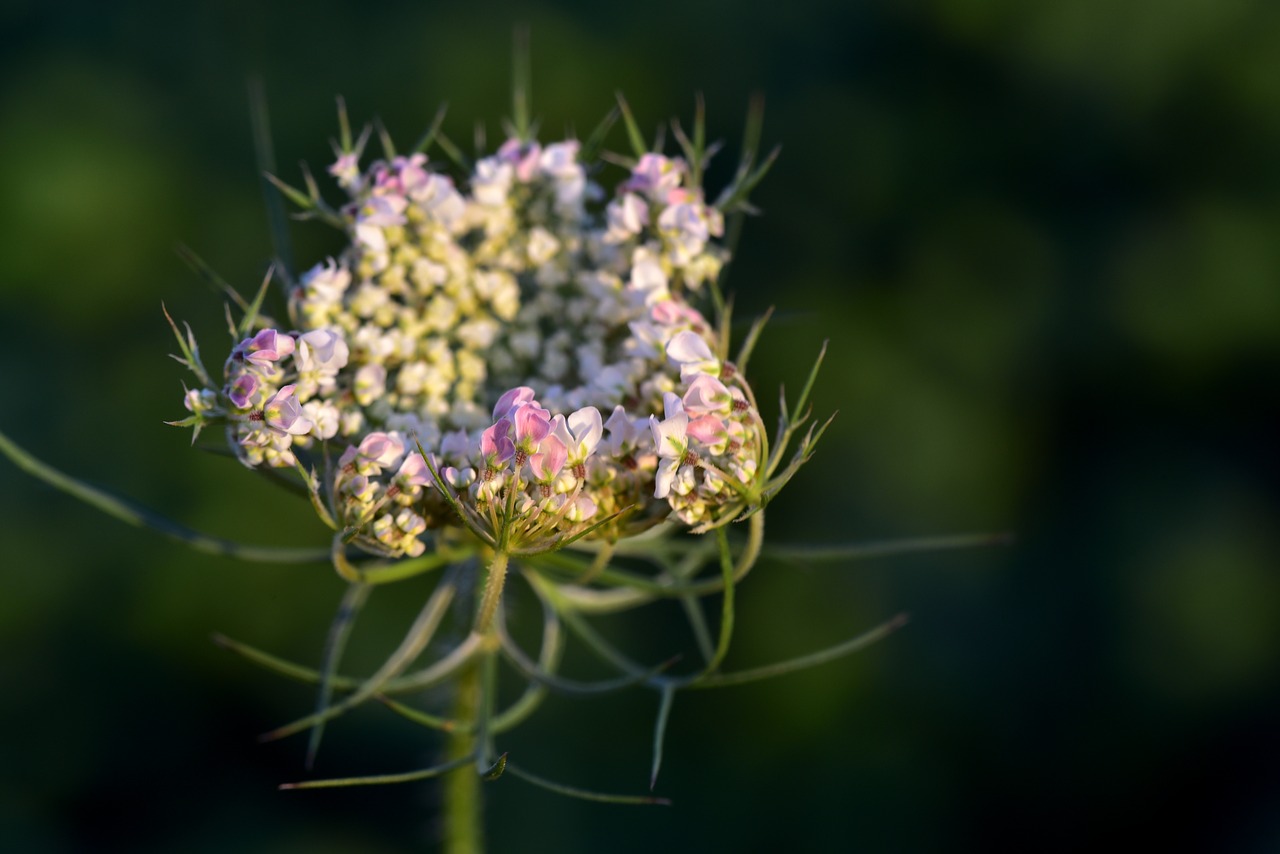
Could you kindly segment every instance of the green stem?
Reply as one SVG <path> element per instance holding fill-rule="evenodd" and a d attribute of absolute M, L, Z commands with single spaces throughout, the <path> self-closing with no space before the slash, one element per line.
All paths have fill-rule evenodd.
<path fill-rule="evenodd" d="M 484 849 L 482 814 L 483 802 L 480 777 L 473 768 L 463 768 L 443 779 L 444 807 L 443 811 L 444 847 L 445 854 L 480 854 Z M 472 661 L 458 677 L 453 717 L 461 721 L 476 721 L 480 711 L 482 682 L 480 661 Z M 459 730 L 450 735 L 447 759 L 450 763 L 471 761 L 476 756 L 477 736 L 473 731 Z"/>
<path fill-rule="evenodd" d="M 497 551 L 494 556 L 488 568 L 488 573 L 474 630 L 478 633 L 484 633 L 491 623 L 501 597 L 501 593 L 504 586 L 509 557 L 505 551 Z"/>

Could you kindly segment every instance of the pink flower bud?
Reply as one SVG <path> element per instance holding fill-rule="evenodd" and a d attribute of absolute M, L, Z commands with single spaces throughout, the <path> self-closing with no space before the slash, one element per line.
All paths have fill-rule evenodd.
<path fill-rule="evenodd" d="M 292 354 L 296 345 L 292 338 L 273 329 L 264 329 L 252 338 L 244 340 L 237 346 L 236 351 L 245 360 L 262 368 L 270 368 L 272 364 Z"/>
<path fill-rule="evenodd" d="M 714 414 L 706 414 L 688 423 L 687 430 L 687 435 L 710 449 L 714 453 L 723 452 L 728 439 L 728 434 L 724 422 Z"/>
<path fill-rule="evenodd" d="M 571 522 L 582 522 L 594 516 L 597 511 L 597 505 L 591 498 L 584 494 L 578 494 L 565 512 L 565 518 Z M 561 506 L 569 500 L 569 496 L 558 496 Z"/>
<path fill-rule="evenodd" d="M 292 435 L 304 435 L 312 429 L 312 422 L 303 415 L 301 407 L 294 395 L 296 386 L 291 384 L 281 388 L 264 406 L 264 420 L 270 428 Z"/>
<path fill-rule="evenodd" d="M 397 472 L 396 479 L 409 486 L 428 486 L 433 484 L 433 478 L 425 460 L 421 453 L 415 452 L 407 456 Z"/>
<path fill-rule="evenodd" d="M 260 385 L 259 380 L 253 374 L 243 373 L 232 382 L 227 391 L 227 397 L 237 409 L 246 409 L 251 407 Z"/>
<path fill-rule="evenodd" d="M 342 334 L 334 329 L 317 329 L 303 335 L 298 339 L 295 360 L 299 371 L 308 371 L 331 375 L 335 374 L 348 363 L 349 355 L 349 348 Z"/>
<path fill-rule="evenodd" d="M 485 469 L 495 469 L 505 464 L 515 453 L 515 447 L 510 437 L 511 423 L 505 418 L 501 418 L 493 425 L 482 432 L 480 442 L 480 449 Z"/>
<path fill-rule="evenodd" d="M 709 331 L 709 326 L 705 318 L 696 309 L 672 299 L 659 302 L 652 306 L 650 315 L 655 323 L 665 326 L 677 326 L 686 325 L 699 334 L 703 334 Z"/>
<path fill-rule="evenodd" d="M 536 173 L 541 155 L 541 148 L 538 143 L 526 143 L 517 138 L 510 138 L 497 150 L 497 157 L 513 165 L 516 178 L 523 183 L 527 183 L 532 180 Z"/>
<path fill-rule="evenodd" d="M 535 394 L 533 389 L 526 386 L 519 386 L 504 393 L 495 404 L 492 415 L 495 420 L 509 418 L 514 409 L 527 403 L 533 402 Z"/>
<path fill-rule="evenodd" d="M 405 445 L 401 437 L 397 433 L 371 432 L 361 442 L 358 450 L 359 456 L 367 461 L 383 468 L 390 468 L 399 463 L 405 451 Z"/>
<path fill-rule="evenodd" d="M 632 172 L 631 178 L 623 184 L 623 189 L 649 193 L 656 197 L 664 196 L 667 192 L 679 186 L 681 180 L 680 161 L 672 160 L 660 154 L 647 153 L 642 156 Z"/>
<path fill-rule="evenodd" d="M 711 413 L 727 415 L 733 408 L 733 395 L 719 380 L 708 374 L 699 374 L 692 380 L 682 399 L 686 410 L 696 415 Z"/>
<path fill-rule="evenodd" d="M 542 484 L 550 484 L 563 468 L 567 457 L 567 449 L 564 443 L 554 435 L 545 438 L 542 442 L 537 453 L 532 454 L 529 459 L 530 468 L 534 476 L 535 481 Z"/>
<path fill-rule="evenodd" d="M 550 431 L 550 412 L 540 407 L 535 403 L 528 403 L 516 408 L 513 412 L 514 423 L 516 436 L 515 440 L 517 448 L 527 454 L 533 453 Z"/>
<path fill-rule="evenodd" d="M 441 474 L 448 484 L 456 490 L 464 490 L 476 481 L 476 473 L 474 469 L 469 467 L 460 470 L 453 467 L 445 467 L 441 472 Z"/>

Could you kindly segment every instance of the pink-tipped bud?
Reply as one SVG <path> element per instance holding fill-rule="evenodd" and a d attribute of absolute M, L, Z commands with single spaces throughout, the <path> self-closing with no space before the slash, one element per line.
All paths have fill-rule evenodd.
<path fill-rule="evenodd" d="M 271 428 L 290 435 L 304 435 L 312 429 L 312 422 L 303 415 L 301 407 L 294 395 L 296 385 L 283 386 L 265 405 L 263 410 L 265 423 Z"/>
<path fill-rule="evenodd" d="M 263 368 L 270 368 L 272 364 L 292 354 L 295 349 L 294 339 L 273 329 L 264 329 L 251 338 L 243 341 L 238 345 L 235 352 L 251 363 Z"/>
<path fill-rule="evenodd" d="M 501 418 L 494 424 L 482 432 L 480 440 L 480 449 L 483 460 L 483 467 L 487 470 L 494 470 L 503 465 L 515 455 L 515 447 L 510 437 L 511 423 L 505 418 Z"/>
<path fill-rule="evenodd" d="M 252 407 L 260 385 L 259 379 L 251 374 L 243 373 L 234 380 L 227 389 L 227 397 L 237 409 L 246 409 Z"/>
<path fill-rule="evenodd" d="M 407 456 L 397 472 L 396 479 L 409 486 L 429 486 L 434 482 L 429 468 L 422 454 L 417 451 Z"/>
<path fill-rule="evenodd" d="M 539 451 L 529 456 L 529 465 L 535 480 L 541 484 L 550 484 L 564 467 L 567 456 L 567 449 L 564 443 L 553 435 L 547 437 L 542 441 Z"/>
<path fill-rule="evenodd" d="M 504 393 L 495 404 L 492 415 L 495 421 L 502 419 L 509 418 L 513 410 L 520 406 L 534 401 L 535 394 L 533 389 L 526 386 L 519 386 Z"/>

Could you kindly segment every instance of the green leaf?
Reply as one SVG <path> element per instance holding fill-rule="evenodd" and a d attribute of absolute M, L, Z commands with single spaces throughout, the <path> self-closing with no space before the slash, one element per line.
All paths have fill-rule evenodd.
<path fill-rule="evenodd" d="M 673 119 L 671 123 L 672 131 L 690 167 L 690 184 L 695 187 L 701 187 L 705 168 L 718 146 L 714 145 L 708 150 L 705 140 L 705 100 L 700 92 L 695 97 L 695 112 L 693 126 L 693 139 L 689 138 L 678 120 Z"/>
<path fill-rule="evenodd" d="M 23 471 L 119 520 L 136 527 L 150 529 L 201 552 L 266 563 L 318 563 L 328 559 L 328 551 L 309 548 L 278 548 L 246 545 L 222 538 L 205 535 L 163 517 L 132 502 L 71 477 L 33 457 L 4 434 L 0 432 L 0 451 Z"/>
<path fill-rule="evenodd" d="M 182 427 L 199 427 L 204 424 L 202 416 L 193 414 L 183 419 L 176 421 L 168 421 L 164 422 L 167 426 Z M 193 438 L 193 445 L 195 440 Z"/>
<path fill-rule="evenodd" d="M 474 549 L 465 548 L 445 548 L 413 558 L 397 560 L 392 562 L 377 562 L 366 565 L 358 565 L 350 561 L 340 549 L 332 554 L 335 566 L 340 576 L 346 580 L 375 586 L 400 581 L 446 566 L 460 562 L 475 555 Z"/>
<path fill-rule="evenodd" d="M 656 719 L 653 740 L 653 752 L 649 785 L 650 792 L 655 788 L 662 762 L 665 733 L 676 689 L 674 685 L 667 684 L 661 690 L 661 698 L 658 713 Z"/>
<path fill-rule="evenodd" d="M 900 614 L 869 631 L 837 645 L 786 661 L 734 673 L 709 675 L 686 686 L 695 689 L 733 686 L 771 678 L 806 669 L 835 660 L 858 651 L 886 637 L 906 624 L 908 619 L 906 614 Z"/>
<path fill-rule="evenodd" d="M 597 125 L 581 146 L 578 158 L 579 162 L 585 164 L 593 164 L 597 159 L 608 133 L 616 123 L 621 114 L 619 106 L 614 106 Z"/>
<path fill-rule="evenodd" d="M 829 341 L 824 340 L 822 345 L 808 376 L 806 382 L 791 414 L 790 421 L 794 424 L 802 420 L 801 413 L 805 410 L 808 400 L 825 357 Z"/>
<path fill-rule="evenodd" d="M 717 275 L 709 281 L 709 290 L 717 310 L 721 309 L 724 303 L 723 293 L 729 271 L 732 266 L 737 253 L 737 247 L 740 241 L 745 213 L 739 210 L 730 213 L 727 218 L 725 236 L 722 244 L 726 255 Z"/>
<path fill-rule="evenodd" d="M 466 638 L 451 650 L 448 654 L 423 668 L 387 682 L 382 693 L 401 694 L 425 690 L 441 683 L 451 677 L 483 650 L 485 637 L 471 632 Z"/>
<path fill-rule="evenodd" d="M 562 610 L 561 616 L 565 624 L 578 635 L 592 653 L 603 662 L 635 677 L 648 677 L 652 671 L 624 654 L 597 632 L 591 624 L 580 615 L 571 610 Z"/>
<path fill-rule="evenodd" d="M 513 43 L 512 96 L 513 113 L 512 117 L 517 135 L 523 142 L 530 141 L 531 70 L 529 35 L 528 25 L 515 27 Z"/>
<path fill-rule="evenodd" d="M 213 384 L 207 371 L 204 367 L 200 359 L 198 346 L 189 324 L 184 324 L 187 333 L 185 339 L 179 331 L 176 324 L 162 302 L 162 311 L 173 332 L 182 353 L 182 357 L 173 357 L 195 374 L 205 387 L 209 387 Z"/>
<path fill-rule="evenodd" d="M 702 596 L 713 594 L 723 590 L 723 578 L 717 577 L 691 581 L 669 580 L 658 581 L 624 570 L 605 568 L 596 573 L 596 582 L 636 591 L 652 597 L 676 598 L 687 595 Z M 586 610 L 605 612 L 645 604 L 650 598 L 631 597 L 613 590 L 593 590 L 562 583 L 559 587 L 560 598 Z M 751 568 L 763 539 L 763 518 L 752 514 L 749 518 L 749 531 L 742 558 L 734 572 L 734 582 L 739 582 Z M 569 552 L 538 554 L 530 563 L 540 571 L 546 568 L 558 568 L 568 570 L 572 576 L 584 571 L 589 565 Z M 617 544 L 619 553 L 628 554 L 627 540 Z"/>
<path fill-rule="evenodd" d="M 387 706 L 391 710 L 410 721 L 429 728 L 448 733 L 470 733 L 474 731 L 474 727 L 470 723 L 434 715 L 411 707 L 393 699 L 384 694 L 376 694 L 375 699 Z"/>
<path fill-rule="evenodd" d="M 306 491 L 313 507 L 321 521 L 332 530 L 337 530 L 338 526 L 329 508 L 321 495 L 319 479 L 314 470 L 308 471 L 303 465 L 301 460 L 295 455 L 295 466 L 305 485 Z"/>
<path fill-rule="evenodd" d="M 436 777 L 464 767 L 472 762 L 472 756 L 466 756 L 445 763 L 416 771 L 396 774 L 317 780 L 280 784 L 279 790 L 291 790 L 329 788 L 371 785 L 382 785 L 412 782 Z"/>
<path fill-rule="evenodd" d="M 443 658 L 422 670 L 388 681 L 377 696 L 385 703 L 388 695 L 410 693 L 423 690 L 441 682 L 468 660 L 480 647 L 481 636 L 470 635 Z M 319 671 L 284 659 L 223 635 L 215 633 L 212 637 L 214 643 L 264 668 L 303 683 L 318 684 L 322 678 Z M 331 677 L 331 683 L 336 691 L 353 691 L 361 687 L 366 680 L 354 677 L 336 675 Z"/>
<path fill-rule="evenodd" d="M 309 197 L 319 203 L 323 201 L 320 189 L 314 177 L 308 164 L 304 161 L 300 163 L 300 168 L 307 191 Z"/>
<path fill-rule="evenodd" d="M 589 682 L 565 678 L 545 670 L 531 660 L 510 637 L 504 625 L 499 625 L 498 632 L 501 642 L 501 648 L 505 656 L 524 676 L 558 692 L 573 695 L 591 695 L 609 693 L 643 683 L 667 669 L 679 658 L 674 658 L 646 671 L 626 675 L 619 678 Z"/>
<path fill-rule="evenodd" d="M 345 100 L 341 95 L 336 97 L 340 137 L 339 135 L 339 145 L 342 153 L 348 153 L 352 151 L 352 135 Z"/>
<path fill-rule="evenodd" d="M 471 170 L 471 166 L 467 158 L 452 140 L 441 131 L 437 133 L 435 141 L 448 158 L 459 168 L 469 173 Z"/>
<path fill-rule="evenodd" d="M 797 563 L 809 563 L 821 561 L 849 561 L 935 551 L 1010 545 L 1014 542 L 1013 534 L 1005 533 L 983 533 L 887 540 L 862 543 L 820 545 L 774 544 L 765 546 L 763 552 L 766 557 Z"/>
<path fill-rule="evenodd" d="M 711 660 L 707 664 L 703 672 L 705 674 L 713 673 L 720 665 L 727 654 L 731 640 L 735 621 L 734 598 L 735 589 L 734 572 L 735 567 L 727 536 L 723 528 L 718 528 L 715 533 L 720 554 L 723 582 L 723 589 L 721 622 L 717 645 Z"/>
<path fill-rule="evenodd" d="M 666 798 L 651 796 L 635 796 L 604 793 L 566 785 L 551 781 L 521 769 L 508 761 L 506 767 L 508 773 L 533 785 L 561 795 L 589 801 L 629 805 L 654 805 L 671 806 L 671 801 Z"/>
<path fill-rule="evenodd" d="M 237 331 L 241 337 L 247 337 L 257 325 L 259 318 L 259 313 L 273 276 L 275 272 L 275 265 L 271 264 L 268 268 L 262 283 L 253 300 L 247 307 Z"/>
<path fill-rule="evenodd" d="M 413 153 L 425 153 L 435 141 L 447 113 L 449 103 L 445 102 L 439 106 L 430 125 L 417 142 L 413 149 Z"/>
<path fill-rule="evenodd" d="M 308 497 L 308 490 L 306 485 L 297 481 L 286 474 L 286 470 L 272 467 L 257 466 L 252 471 L 269 483 L 288 492 L 293 495 L 305 498 Z M 201 446 L 200 449 L 206 452 L 236 458 L 235 453 L 225 446 L 225 445 L 215 447 Z"/>
<path fill-rule="evenodd" d="M 555 673 L 560 665 L 564 649 L 564 631 L 557 612 L 550 601 L 537 588 L 532 587 L 541 605 L 543 618 L 542 634 L 536 667 L 546 673 Z M 495 718 L 493 732 L 500 732 L 513 727 L 537 707 L 547 692 L 547 687 L 539 681 L 531 679 L 519 700 Z M 505 612 L 500 629 L 505 634 Z M 499 634 L 498 638 L 500 644 L 503 636 Z M 527 580 L 527 575 L 522 573 Z"/>
<path fill-rule="evenodd" d="M 230 299 L 243 311 L 247 310 L 248 304 L 240 294 L 228 283 L 223 279 L 199 256 L 192 250 L 184 244 L 178 244 L 175 248 L 176 253 L 185 264 L 203 281 L 215 291 L 221 293 Z"/>
<path fill-rule="evenodd" d="M 316 713 L 320 714 L 330 705 L 334 687 L 333 681 L 347 641 L 355 621 L 371 590 L 370 586 L 358 583 L 349 585 L 331 624 L 326 640 L 320 675 L 320 688 L 317 696 Z M 307 770 L 312 769 L 320 745 L 325 723 L 321 721 L 310 733 L 305 764 Z"/>
<path fill-rule="evenodd" d="M 781 152 L 781 146 L 776 146 L 761 165 L 725 191 L 716 201 L 714 206 L 723 211 L 741 210 L 747 213 L 758 213 L 758 210 L 749 203 L 749 195 L 771 169 Z"/>
<path fill-rule="evenodd" d="M 761 506 L 767 504 L 811 458 L 818 442 L 829 427 L 838 413 L 834 413 L 821 425 L 811 425 L 788 465 L 782 472 L 774 476 L 773 471 L 777 464 L 777 455 L 774 463 L 770 464 L 766 470 L 766 475 L 769 479 L 761 500 Z M 785 449 L 795 426 L 793 424 L 783 435 L 778 447 L 780 451 Z"/>
<path fill-rule="evenodd" d="M 560 598 L 565 604 L 582 613 L 595 614 L 615 613 L 650 604 L 660 595 L 629 587 L 598 589 L 569 584 L 560 586 L 561 594 Z"/>
<path fill-rule="evenodd" d="M 374 124 L 383 152 L 384 158 L 387 162 L 393 160 L 397 154 L 393 141 L 388 131 L 380 117 L 375 117 Z"/>
<path fill-rule="evenodd" d="M 696 597 L 687 595 L 680 597 L 680 601 L 700 652 L 705 662 L 709 663 L 713 659 L 714 652 L 706 619 L 701 606 L 701 600 Z"/>
<path fill-rule="evenodd" d="M 620 91 L 615 94 L 635 157 L 640 158 L 649 151 L 648 147 L 626 100 Z"/>
<path fill-rule="evenodd" d="M 318 198 L 314 198 L 290 185 L 271 173 L 264 173 L 264 178 L 292 202 L 305 212 L 300 218 L 317 218 L 335 228 L 339 230 L 347 230 L 347 221 L 340 215 Z M 286 274 L 292 278 L 292 272 L 286 268 Z"/>
<path fill-rule="evenodd" d="M 216 632 L 211 638 L 215 644 L 236 654 L 255 664 L 291 679 L 306 683 L 320 683 L 322 674 L 318 671 L 273 655 L 250 645 L 233 639 Z M 356 678 L 337 675 L 330 675 L 330 684 L 334 689 L 346 691 L 358 688 L 362 681 Z"/>
<path fill-rule="evenodd" d="M 491 732 L 498 733 L 508 731 L 532 714 L 548 693 L 547 687 L 535 680 L 531 680 L 525 690 L 517 701 L 494 717 L 491 723 Z M 564 649 L 564 635 L 557 614 L 545 599 L 541 599 L 544 614 L 543 631 L 538 666 L 546 672 L 554 672 L 558 669 Z"/>
<path fill-rule="evenodd" d="M 254 77 L 249 80 L 250 111 L 256 163 L 259 173 L 268 177 L 276 171 L 267 102 L 261 78 Z M 264 199 L 275 257 L 281 260 L 287 278 L 292 278 L 295 270 L 286 214 L 279 196 L 264 183 L 263 188 Z"/>
<path fill-rule="evenodd" d="M 747 369 L 747 365 L 765 325 L 769 322 L 774 312 L 774 307 L 770 306 L 764 313 L 754 321 L 740 349 L 736 362 L 736 367 L 740 373 L 745 374 Z"/>
<path fill-rule="evenodd" d="M 490 733 L 499 734 L 510 730 L 529 717 L 536 709 L 548 693 L 546 686 L 531 680 L 525 691 L 517 701 L 491 718 L 488 728 Z M 476 729 L 473 723 L 435 715 L 410 707 L 380 693 L 376 699 L 401 716 L 420 725 L 443 732 L 473 733 Z M 539 658 L 539 667 L 552 672 L 558 666 L 563 647 L 562 635 L 557 621 L 553 629 L 544 629 L 543 645 Z"/>
<path fill-rule="evenodd" d="M 453 577 L 442 580 L 424 606 L 400 644 L 377 671 L 347 697 L 322 711 L 297 720 L 262 735 L 260 741 L 273 741 L 311 728 L 340 715 L 369 699 L 406 668 L 420 655 L 432 638 L 456 592 L 456 585 Z"/>

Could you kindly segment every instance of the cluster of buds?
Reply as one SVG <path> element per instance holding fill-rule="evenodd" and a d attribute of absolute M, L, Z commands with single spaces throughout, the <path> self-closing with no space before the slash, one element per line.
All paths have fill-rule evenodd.
<path fill-rule="evenodd" d="M 217 383 L 194 364 L 205 385 L 187 393 L 188 425 L 198 429 L 221 418 L 238 457 L 249 467 L 302 467 L 323 514 L 360 544 L 384 556 L 420 555 L 433 531 L 448 526 L 512 530 L 531 547 L 583 532 L 616 539 L 651 527 L 669 516 L 707 530 L 761 503 L 765 439 L 752 392 L 739 372 L 718 351 L 722 338 L 689 298 L 717 277 L 727 257 L 722 208 L 707 202 L 688 161 L 649 151 L 638 155 L 610 199 L 593 177 L 601 164 L 584 160 L 576 139 L 549 144 L 513 137 L 476 164 L 461 188 L 420 153 L 388 156 L 360 169 L 367 133 L 356 142 L 345 140 L 330 171 L 349 199 L 336 209 L 315 201 L 351 240 L 342 255 L 310 268 L 289 291 L 289 330 L 249 317 Z M 334 442 L 346 447 L 334 468 L 327 464 Z"/>
<path fill-rule="evenodd" d="M 549 783 L 509 765 L 492 738 L 530 714 L 548 689 L 584 694 L 639 685 L 660 693 L 651 787 L 660 762 L 662 733 L 676 691 L 753 680 L 845 654 L 899 626 L 899 620 L 819 654 L 736 674 L 719 673 L 733 633 L 733 590 L 762 554 L 765 507 L 811 455 L 827 424 L 810 423 L 807 405 L 822 354 L 792 406 L 783 394 L 776 432 L 767 432 L 744 370 L 768 315 L 755 323 L 730 361 L 730 311 L 718 283 L 730 254 L 725 217 L 753 211 L 746 198 L 774 160 L 757 161 L 758 110 L 750 115 L 742 159 L 730 184 L 710 203 L 700 183 L 711 154 L 700 107 L 691 139 L 673 122 L 683 158 L 651 150 L 620 100 L 634 157 L 596 155 L 609 122 L 584 143 L 571 139 L 542 146 L 530 133 L 527 112 L 495 152 L 470 164 L 440 135 L 440 147 L 462 170 L 451 175 L 426 156 L 438 123 L 413 153 L 399 155 L 384 137 L 384 156 L 361 167 L 369 132 L 354 140 L 345 122 L 330 172 L 347 198 L 329 205 L 308 173 L 306 193 L 275 181 L 305 213 L 341 228 L 347 247 L 287 284 L 279 322 L 260 313 L 272 274 L 252 303 L 231 293 L 244 312 L 220 378 L 205 371 L 192 331 L 176 332 L 182 361 L 201 382 L 184 399 L 194 433 L 218 423 L 243 464 L 289 482 L 295 469 L 320 519 L 334 531 L 329 558 L 349 587 L 332 625 L 322 668 L 316 672 L 228 642 L 258 661 L 319 683 L 318 711 L 266 734 L 270 740 L 310 729 L 312 757 L 326 722 L 377 696 L 400 715 L 450 733 L 458 759 L 414 774 L 305 783 L 303 787 L 427 778 L 473 763 L 483 780 L 505 771 L 558 792 L 637 803 L 656 799 L 598 795 Z M 337 676 L 343 641 L 370 588 L 448 566 L 403 640 L 373 675 L 361 682 Z M 679 597 L 705 665 L 688 673 L 667 672 L 674 659 L 650 668 L 634 663 L 589 629 L 580 615 L 630 609 Z M 542 648 L 535 662 L 510 635 L 503 603 L 505 579 L 519 574 L 543 605 Z M 557 675 L 565 625 L 620 672 L 617 678 L 589 683 Z M 426 668 L 410 670 L 432 640 L 450 603 L 469 590 L 476 600 L 471 632 Z M 457 677 L 459 718 L 422 715 L 393 699 Z M 520 700 L 495 712 L 495 661 L 503 656 L 529 684 Z M 718 635 L 714 642 L 699 597 L 722 593 Z M 608 193 L 601 182 L 607 162 L 625 168 Z M 659 574 L 636 572 L 626 561 L 651 562 Z M 745 536 L 731 538 L 726 525 L 744 519 Z M 705 539 L 666 536 L 683 527 Z M 699 575 L 709 560 L 719 572 Z"/>

